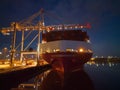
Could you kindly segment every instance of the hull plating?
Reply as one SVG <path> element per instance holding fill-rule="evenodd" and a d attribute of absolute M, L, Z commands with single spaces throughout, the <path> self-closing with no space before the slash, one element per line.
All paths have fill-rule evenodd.
<path fill-rule="evenodd" d="M 82 69 L 82 68 L 84 64 L 85 63 L 90 60 L 91 56 L 92 58 L 92 53 L 85 53 L 71 52 L 58 52 L 54 53 L 46 53 L 42 54 L 42 58 L 46 60 L 46 61 L 52 65 L 53 69 L 63 72 L 63 73 L 68 72 L 72 72 Z"/>

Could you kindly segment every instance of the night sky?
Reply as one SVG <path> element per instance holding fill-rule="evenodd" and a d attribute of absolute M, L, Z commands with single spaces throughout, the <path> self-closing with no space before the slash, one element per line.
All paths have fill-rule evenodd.
<path fill-rule="evenodd" d="M 52 13 L 54 17 L 54 15 L 59 18 L 59 23 L 70 24 L 78 23 L 83 24 L 90 23 L 92 27 L 92 28 L 88 30 L 88 31 L 91 41 L 94 53 L 94 55 L 103 56 L 119 56 L 120 58 L 120 0 L 0 0 L 0 28 L 5 27 L 10 25 L 10 22 L 16 21 L 20 21 L 28 17 L 37 12 L 42 8 L 48 12 Z M 6 37 L 1 34 L 0 35 L 0 48 L 7 47 L 9 43 L 9 37 Z M 47 24 L 54 24 L 58 23 L 57 20 L 55 21 L 51 19 L 47 18 L 45 18 L 45 22 L 47 22 Z"/>

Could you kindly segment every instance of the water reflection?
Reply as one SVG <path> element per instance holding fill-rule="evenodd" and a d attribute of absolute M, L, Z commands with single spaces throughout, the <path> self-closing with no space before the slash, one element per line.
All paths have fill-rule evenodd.
<path fill-rule="evenodd" d="M 109 61 L 111 60 L 103 59 L 105 60 L 100 59 L 99 61 L 95 60 L 96 61 L 91 61 L 87 63 L 84 65 L 84 69 L 90 77 L 92 79 L 95 89 L 96 90 L 120 90 L 120 59 L 118 60 L 119 59 L 115 60 L 116 59 Z"/>
<path fill-rule="evenodd" d="M 87 74 L 87 73 L 83 71 L 79 71 L 72 73 L 68 76 L 63 79 L 60 74 L 57 74 L 59 73 L 55 71 L 51 71 L 46 77 L 43 81 L 40 86 L 40 90 L 94 90 L 94 87 L 90 78 Z"/>
<path fill-rule="evenodd" d="M 120 63 L 120 59 L 109 59 L 105 58 L 103 59 L 94 59 L 88 62 L 87 61 L 87 65 L 93 66 L 94 65 L 98 67 L 100 66 L 104 66 L 108 65 L 109 67 L 113 67 L 118 65 Z"/>

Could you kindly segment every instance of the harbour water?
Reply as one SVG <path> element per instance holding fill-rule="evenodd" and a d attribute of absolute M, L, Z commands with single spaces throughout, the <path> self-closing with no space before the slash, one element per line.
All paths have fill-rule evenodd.
<path fill-rule="evenodd" d="M 95 90 L 120 90 L 120 63 L 112 62 L 113 63 L 108 62 L 108 63 L 95 64 L 89 65 L 90 64 L 85 64 L 85 70 L 87 74 L 88 74 L 92 81 L 95 88 Z"/>
<path fill-rule="evenodd" d="M 74 72 L 68 77 L 66 77 L 63 81 L 63 77 L 56 72 L 52 70 L 49 71 L 49 72 L 42 81 L 41 81 L 39 86 L 37 90 L 120 90 L 120 63 L 118 62 L 103 62 L 97 63 L 93 62 L 89 62 L 84 65 L 84 70 L 80 71 Z M 36 90 L 35 88 L 34 90 Z"/>

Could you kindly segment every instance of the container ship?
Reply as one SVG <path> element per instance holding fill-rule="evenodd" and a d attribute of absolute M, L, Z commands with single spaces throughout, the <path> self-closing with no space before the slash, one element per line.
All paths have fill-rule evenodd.
<path fill-rule="evenodd" d="M 46 60 L 49 64 L 51 64 L 53 69 L 64 73 L 77 71 L 83 69 L 83 65 L 88 61 L 89 61 L 92 56 L 93 52 L 91 48 L 91 45 L 89 36 L 88 36 L 86 28 L 90 28 L 90 25 L 88 24 L 84 26 L 76 24 L 72 24 L 70 25 L 59 25 L 51 27 L 52 26 L 47 27 L 49 28 L 49 30 L 43 31 L 42 34 L 42 41 L 40 45 L 40 51 L 42 59 Z"/>

